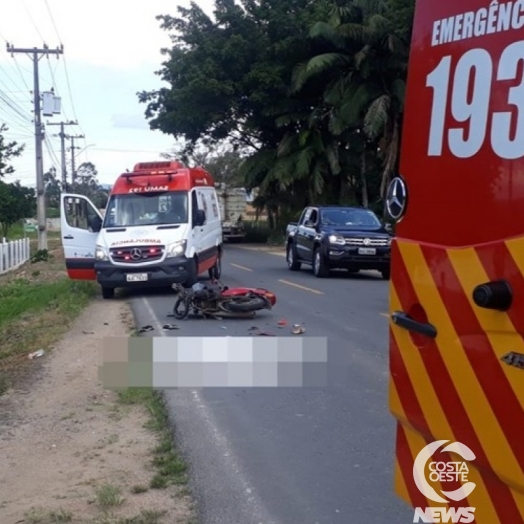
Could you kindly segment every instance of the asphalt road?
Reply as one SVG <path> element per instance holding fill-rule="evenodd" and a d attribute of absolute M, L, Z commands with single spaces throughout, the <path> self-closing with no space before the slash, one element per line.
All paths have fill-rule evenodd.
<path fill-rule="evenodd" d="M 213 388 L 172 390 L 167 392 L 167 400 L 179 443 L 190 465 L 193 492 L 197 500 L 202 524 L 384 524 L 412 522 L 413 512 L 393 493 L 394 423 L 387 406 L 388 376 L 387 345 L 387 283 L 376 273 L 349 275 L 343 272 L 328 279 L 316 279 L 306 267 L 300 272 L 289 272 L 284 257 L 239 246 L 228 246 L 223 261 L 222 281 L 228 285 L 262 286 L 276 292 L 278 303 L 272 311 L 260 313 L 255 320 L 213 320 L 191 319 L 178 322 L 169 317 L 174 301 L 169 293 L 132 293 L 131 303 L 139 325 L 154 325 L 151 336 L 249 336 L 249 327 L 256 325 L 279 336 L 292 335 L 289 328 L 278 328 L 278 319 L 285 318 L 290 324 L 303 323 L 306 330 L 303 336 L 328 337 L 331 385 L 324 388 Z M 163 332 L 162 324 L 178 323 L 180 330 Z"/>

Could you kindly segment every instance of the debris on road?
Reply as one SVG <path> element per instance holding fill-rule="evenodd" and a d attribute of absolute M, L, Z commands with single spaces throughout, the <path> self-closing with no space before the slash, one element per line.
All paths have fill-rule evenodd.
<path fill-rule="evenodd" d="M 282 328 L 283 327 L 287 326 L 288 323 L 286 319 L 280 319 L 278 322 L 278 326 Z"/>
<path fill-rule="evenodd" d="M 167 324 L 162 327 L 165 330 L 176 330 L 180 329 L 180 327 L 176 325 L 172 324 Z"/>
<path fill-rule="evenodd" d="M 37 358 L 41 357 L 45 354 L 44 350 L 38 350 L 38 351 L 30 353 L 28 356 L 29 359 L 34 360 L 32 359 Z"/>
<path fill-rule="evenodd" d="M 302 334 L 305 332 L 305 328 L 300 324 L 295 324 L 292 329 L 292 333 L 296 335 Z"/>
<path fill-rule="evenodd" d="M 92 331 L 82 331 L 82 333 L 87 335 L 88 334 L 94 334 L 94 332 Z"/>
<path fill-rule="evenodd" d="M 153 326 L 149 325 L 145 325 L 147 326 L 143 326 L 139 331 L 139 333 L 143 333 L 151 331 L 154 329 Z"/>
<path fill-rule="evenodd" d="M 257 336 L 275 336 L 274 334 L 267 331 L 261 331 L 259 327 L 257 326 L 252 326 L 248 331 Z"/>

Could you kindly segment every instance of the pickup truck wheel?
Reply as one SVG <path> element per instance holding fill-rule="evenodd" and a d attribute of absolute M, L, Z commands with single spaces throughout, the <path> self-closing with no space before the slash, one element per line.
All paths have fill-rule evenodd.
<path fill-rule="evenodd" d="M 292 271 L 297 271 L 301 269 L 301 263 L 297 261 L 296 250 L 295 245 L 294 247 L 293 243 L 288 243 L 286 251 L 286 257 L 288 268 Z"/>
<path fill-rule="evenodd" d="M 327 265 L 319 247 L 317 247 L 314 252 L 313 259 L 313 271 L 314 275 L 318 278 L 325 278 L 329 276 L 330 272 L 329 268 Z"/>
<path fill-rule="evenodd" d="M 115 289 L 113 288 L 103 287 L 101 288 L 102 296 L 105 299 L 109 299 L 113 298 L 115 294 Z"/>

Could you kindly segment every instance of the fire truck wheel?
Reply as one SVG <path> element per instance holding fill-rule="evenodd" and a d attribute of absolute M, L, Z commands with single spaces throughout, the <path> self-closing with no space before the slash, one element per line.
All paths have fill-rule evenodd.
<path fill-rule="evenodd" d="M 113 288 L 103 287 L 101 288 L 102 296 L 105 299 L 109 299 L 113 298 L 115 294 L 115 289 Z"/>

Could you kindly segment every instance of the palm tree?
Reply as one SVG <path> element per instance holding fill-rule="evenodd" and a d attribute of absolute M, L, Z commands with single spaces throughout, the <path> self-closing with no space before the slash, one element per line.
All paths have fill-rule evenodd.
<path fill-rule="evenodd" d="M 294 91 L 299 92 L 315 77 L 322 75 L 327 79 L 323 96 L 325 102 L 331 106 L 329 128 L 334 135 L 341 135 L 349 129 L 362 131 L 366 139 L 362 152 L 362 172 L 365 172 L 365 162 L 369 152 L 379 154 L 383 162 L 380 191 L 382 197 L 392 172 L 397 169 L 400 145 L 400 135 L 407 67 L 407 46 L 395 33 L 389 14 L 389 4 L 384 0 L 353 0 L 348 7 L 336 7 L 327 22 L 318 22 L 312 27 L 310 35 L 312 39 L 320 39 L 328 44 L 328 50 L 315 56 L 305 63 L 298 66 L 294 76 Z"/>

